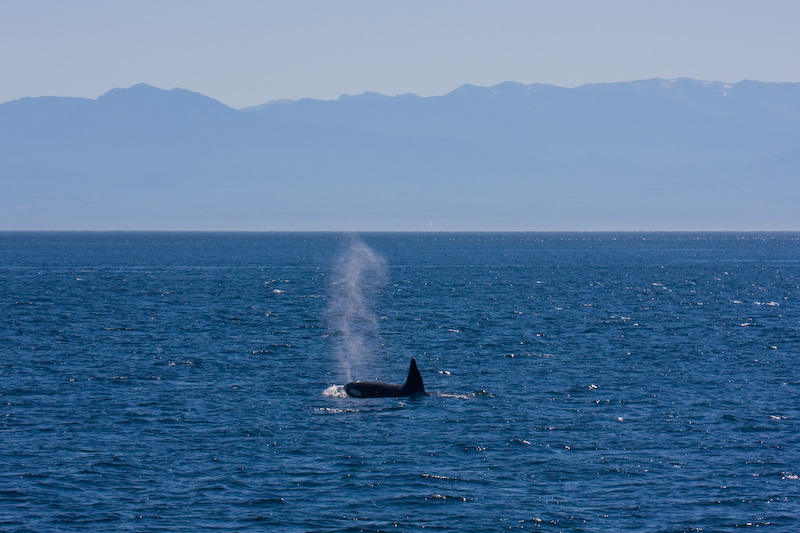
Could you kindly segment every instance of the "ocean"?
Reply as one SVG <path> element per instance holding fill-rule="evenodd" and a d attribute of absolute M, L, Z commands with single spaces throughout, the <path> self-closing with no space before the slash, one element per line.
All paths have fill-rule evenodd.
<path fill-rule="evenodd" d="M 118 233 L 0 232 L 0 531 L 370 531 L 731 531 L 749 527 L 774 531 L 800 531 L 800 233 Z M 416 358 L 430 397 L 353 399 L 342 392 L 350 378 L 403 383 L 412 356 Z"/>

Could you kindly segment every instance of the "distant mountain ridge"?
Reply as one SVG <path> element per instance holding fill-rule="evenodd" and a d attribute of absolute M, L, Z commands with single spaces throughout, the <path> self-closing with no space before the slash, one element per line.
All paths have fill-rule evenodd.
<path fill-rule="evenodd" d="M 345 229 L 450 230 L 800 229 L 800 84 L 745 81 L 733 84 L 685 79 L 654 79 L 567 88 L 506 82 L 492 87 L 464 85 L 442 96 L 360 94 L 328 101 L 307 99 L 272 102 L 238 111 L 202 94 L 183 89 L 162 90 L 145 84 L 112 90 L 96 99 L 45 97 L 20 99 L 0 105 L 0 229 Z"/>

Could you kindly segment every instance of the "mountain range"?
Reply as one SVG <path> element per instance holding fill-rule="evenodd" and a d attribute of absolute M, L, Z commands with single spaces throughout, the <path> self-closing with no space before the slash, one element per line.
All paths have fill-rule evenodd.
<path fill-rule="evenodd" d="M 25 98 L 0 104 L 0 229 L 333 230 L 799 230 L 800 221 L 800 83 L 741 82 L 733 84 L 686 79 L 653 79 L 566 88 L 540 84 L 526 85 L 510 82 L 490 87 L 462 86 L 443 96 L 361 94 L 332 100 L 284 100 L 239 110 L 187 89 L 164 90 L 143 84 L 111 91 L 95 99 L 54 97 Z"/>

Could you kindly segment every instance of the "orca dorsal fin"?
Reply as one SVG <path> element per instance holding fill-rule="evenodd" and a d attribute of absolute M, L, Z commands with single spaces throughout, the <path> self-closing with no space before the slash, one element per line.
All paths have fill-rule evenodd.
<path fill-rule="evenodd" d="M 405 383 L 402 388 L 403 392 L 408 395 L 425 395 L 427 394 L 424 388 L 422 377 L 417 367 L 416 360 L 412 357 L 406 382 Z"/>

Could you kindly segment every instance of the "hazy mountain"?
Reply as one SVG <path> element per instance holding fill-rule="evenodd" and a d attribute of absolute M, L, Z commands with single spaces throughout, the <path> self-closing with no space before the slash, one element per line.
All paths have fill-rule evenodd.
<path fill-rule="evenodd" d="M 0 229 L 566 229 L 800 229 L 800 83 L 729 83 L 658 79 L 567 88 L 507 83 L 487 88 L 466 85 L 439 97 L 394 96 L 366 93 L 333 101 L 305 100 L 273 102 L 239 111 L 197 93 L 181 89 L 167 91 L 144 85 L 110 91 L 97 99 L 32 97 L 0 104 Z"/>

